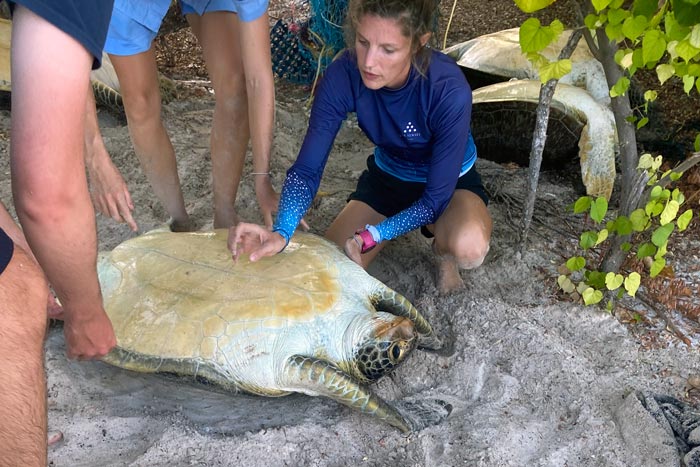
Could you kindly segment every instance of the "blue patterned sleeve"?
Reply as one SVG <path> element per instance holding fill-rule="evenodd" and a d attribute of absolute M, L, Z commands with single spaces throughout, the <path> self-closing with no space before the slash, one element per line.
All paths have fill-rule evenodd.
<path fill-rule="evenodd" d="M 378 243 L 385 240 L 391 240 L 407 233 L 429 223 L 433 222 L 435 214 L 422 200 L 418 200 L 408 208 L 391 217 L 388 218 L 375 226 L 376 230 L 380 237 L 373 239 Z M 370 229 L 375 237 L 374 232 Z"/>
<path fill-rule="evenodd" d="M 313 191 L 296 172 L 290 170 L 284 182 L 279 207 L 279 212 L 276 221 L 273 226 L 273 231 L 278 233 L 284 237 L 288 244 L 297 226 L 312 202 L 313 196 Z"/>

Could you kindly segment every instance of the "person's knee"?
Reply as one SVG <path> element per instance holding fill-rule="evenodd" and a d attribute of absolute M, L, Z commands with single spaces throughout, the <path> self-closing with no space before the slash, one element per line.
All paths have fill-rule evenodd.
<path fill-rule="evenodd" d="M 490 239 L 484 229 L 476 225 L 462 230 L 457 234 L 450 237 L 445 248 L 439 248 L 440 251 L 445 251 L 455 258 L 460 268 L 465 269 L 472 269 L 481 265 L 485 259 L 490 247 Z"/>
<path fill-rule="evenodd" d="M 48 295 L 48 286 L 44 275 L 39 266 L 20 248 L 16 246 L 12 259 L 3 273 L 0 277 L 0 303 L 2 303 L 2 309 L 7 315 L 3 317 L 5 327 L 11 328 L 12 335 L 25 340 L 27 345 L 36 344 L 43 345 L 47 323 L 46 310 Z"/>
<path fill-rule="evenodd" d="M 161 117 L 161 102 L 159 93 L 144 92 L 140 92 L 129 96 L 124 96 L 124 107 L 128 122 L 132 125 L 137 125 L 142 126 L 152 122 L 159 122 Z"/>

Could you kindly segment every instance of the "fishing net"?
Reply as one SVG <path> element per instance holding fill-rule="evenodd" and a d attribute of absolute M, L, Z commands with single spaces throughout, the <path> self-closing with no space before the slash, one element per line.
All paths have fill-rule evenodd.
<path fill-rule="evenodd" d="M 273 72 L 280 78 L 298 84 L 311 84 L 330 63 L 335 55 L 344 47 L 343 32 L 343 25 L 347 8 L 347 0 L 293 0 L 285 3 L 286 9 L 279 13 L 278 20 L 270 32 Z"/>

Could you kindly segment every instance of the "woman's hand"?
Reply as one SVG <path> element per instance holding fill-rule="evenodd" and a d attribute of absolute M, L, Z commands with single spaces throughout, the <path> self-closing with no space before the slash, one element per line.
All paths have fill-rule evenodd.
<path fill-rule="evenodd" d="M 359 265 L 363 266 L 361 258 L 362 240 L 359 235 L 355 234 L 349 238 L 345 241 L 344 250 L 347 256 L 353 261 Z"/>
<path fill-rule="evenodd" d="M 263 257 L 272 256 L 283 250 L 286 245 L 286 240 L 280 234 L 273 232 L 262 226 L 256 224 L 246 223 L 240 223 L 229 229 L 228 243 L 228 247 L 232 254 L 235 263 L 242 254 L 249 254 L 250 261 L 256 261 Z"/>

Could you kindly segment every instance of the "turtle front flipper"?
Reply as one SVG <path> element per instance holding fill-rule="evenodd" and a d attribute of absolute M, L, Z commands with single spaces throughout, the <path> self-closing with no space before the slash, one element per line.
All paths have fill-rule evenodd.
<path fill-rule="evenodd" d="M 370 298 L 371 302 L 377 310 L 385 311 L 394 315 L 408 318 L 413 322 L 416 329 L 420 335 L 419 347 L 424 349 L 433 350 L 440 350 L 443 345 L 441 341 L 434 332 L 431 326 L 415 307 L 402 295 L 387 287 L 381 287 L 374 292 Z"/>
<path fill-rule="evenodd" d="M 367 388 L 329 362 L 311 357 L 296 355 L 289 358 L 284 369 L 287 389 L 314 395 L 320 395 L 328 397 L 342 404 L 378 418 L 406 433 L 419 430 L 429 425 L 438 423 L 446 418 L 452 408 L 443 406 L 442 415 L 433 412 L 421 405 L 421 411 L 413 410 L 410 406 L 402 407 L 401 411 L 374 394 Z"/>

